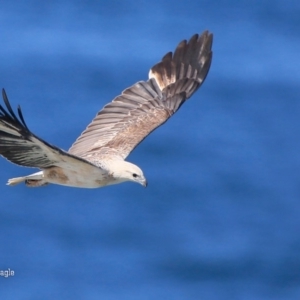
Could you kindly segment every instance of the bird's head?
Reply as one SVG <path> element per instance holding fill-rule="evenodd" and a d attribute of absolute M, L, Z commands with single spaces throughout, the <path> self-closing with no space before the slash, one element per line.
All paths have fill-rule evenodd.
<path fill-rule="evenodd" d="M 141 169 L 137 166 L 131 163 L 124 161 L 118 161 L 114 169 L 114 177 L 122 182 L 126 181 L 130 181 L 138 183 L 144 186 L 145 188 L 147 185 L 147 181 Z"/>

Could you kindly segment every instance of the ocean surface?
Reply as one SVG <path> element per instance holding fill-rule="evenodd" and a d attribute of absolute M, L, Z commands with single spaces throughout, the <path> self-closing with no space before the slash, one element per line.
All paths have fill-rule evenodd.
<path fill-rule="evenodd" d="M 182 40 L 208 29 L 214 34 L 212 67 L 203 86 L 168 122 L 154 132 L 135 149 L 128 159 L 142 168 L 149 184 L 146 189 L 132 182 L 93 190 L 71 188 L 52 185 L 32 190 L 22 185 L 11 187 L 5 185 L 8 178 L 31 174 L 34 170 L 19 167 L 0 159 L 0 275 L 9 270 L 10 276 L 0 276 L 0 298 L 38 300 L 58 299 L 143 300 L 161 299 L 184 300 L 277 300 L 300 299 L 300 22 L 300 2 L 296 0 L 167 1 L 22 1 L 2 2 L 0 13 L 0 87 L 4 87 L 14 109 L 20 104 L 28 126 L 37 135 L 49 142 L 67 150 L 100 109 L 126 88 L 138 81 L 147 79 L 149 69 Z"/>

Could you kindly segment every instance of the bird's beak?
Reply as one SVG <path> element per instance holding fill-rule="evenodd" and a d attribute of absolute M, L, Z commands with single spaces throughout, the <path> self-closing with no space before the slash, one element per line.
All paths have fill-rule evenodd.
<path fill-rule="evenodd" d="M 140 181 L 142 182 L 140 182 L 142 186 L 143 185 L 145 187 L 147 187 L 148 184 L 146 178 L 142 178 L 144 179 Z"/>

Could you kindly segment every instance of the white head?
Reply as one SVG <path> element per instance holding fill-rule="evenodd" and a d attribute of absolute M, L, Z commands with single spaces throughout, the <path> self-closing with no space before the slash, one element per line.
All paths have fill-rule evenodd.
<path fill-rule="evenodd" d="M 117 181 L 121 182 L 130 181 L 138 183 L 144 186 L 145 188 L 147 185 L 147 181 L 143 174 L 142 170 L 137 166 L 129 162 L 120 160 L 121 161 L 115 161 L 113 166 L 113 176 Z"/>

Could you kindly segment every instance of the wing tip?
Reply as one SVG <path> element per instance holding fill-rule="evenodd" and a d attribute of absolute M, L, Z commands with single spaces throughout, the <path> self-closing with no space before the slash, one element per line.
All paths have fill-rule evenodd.
<path fill-rule="evenodd" d="M 173 52 L 169 52 L 163 56 L 162 60 L 151 68 L 149 72 L 149 79 L 154 79 L 157 83 L 160 89 L 162 90 L 179 80 L 185 78 L 189 78 L 195 74 L 198 76 L 197 81 L 201 84 L 204 80 L 210 68 L 212 57 L 212 52 L 213 34 L 209 30 L 205 30 L 200 34 L 196 33 L 188 40 L 182 40 L 177 46 Z"/>
<path fill-rule="evenodd" d="M 2 88 L 2 95 L 4 103 L 8 111 L 8 113 L 2 105 L 0 105 L 0 109 L 2 113 L 5 117 L 13 119 L 16 122 L 27 130 L 29 130 L 25 121 L 23 115 L 20 105 L 18 105 L 17 109 L 19 118 L 18 119 L 12 108 L 5 90 L 6 89 Z"/>

